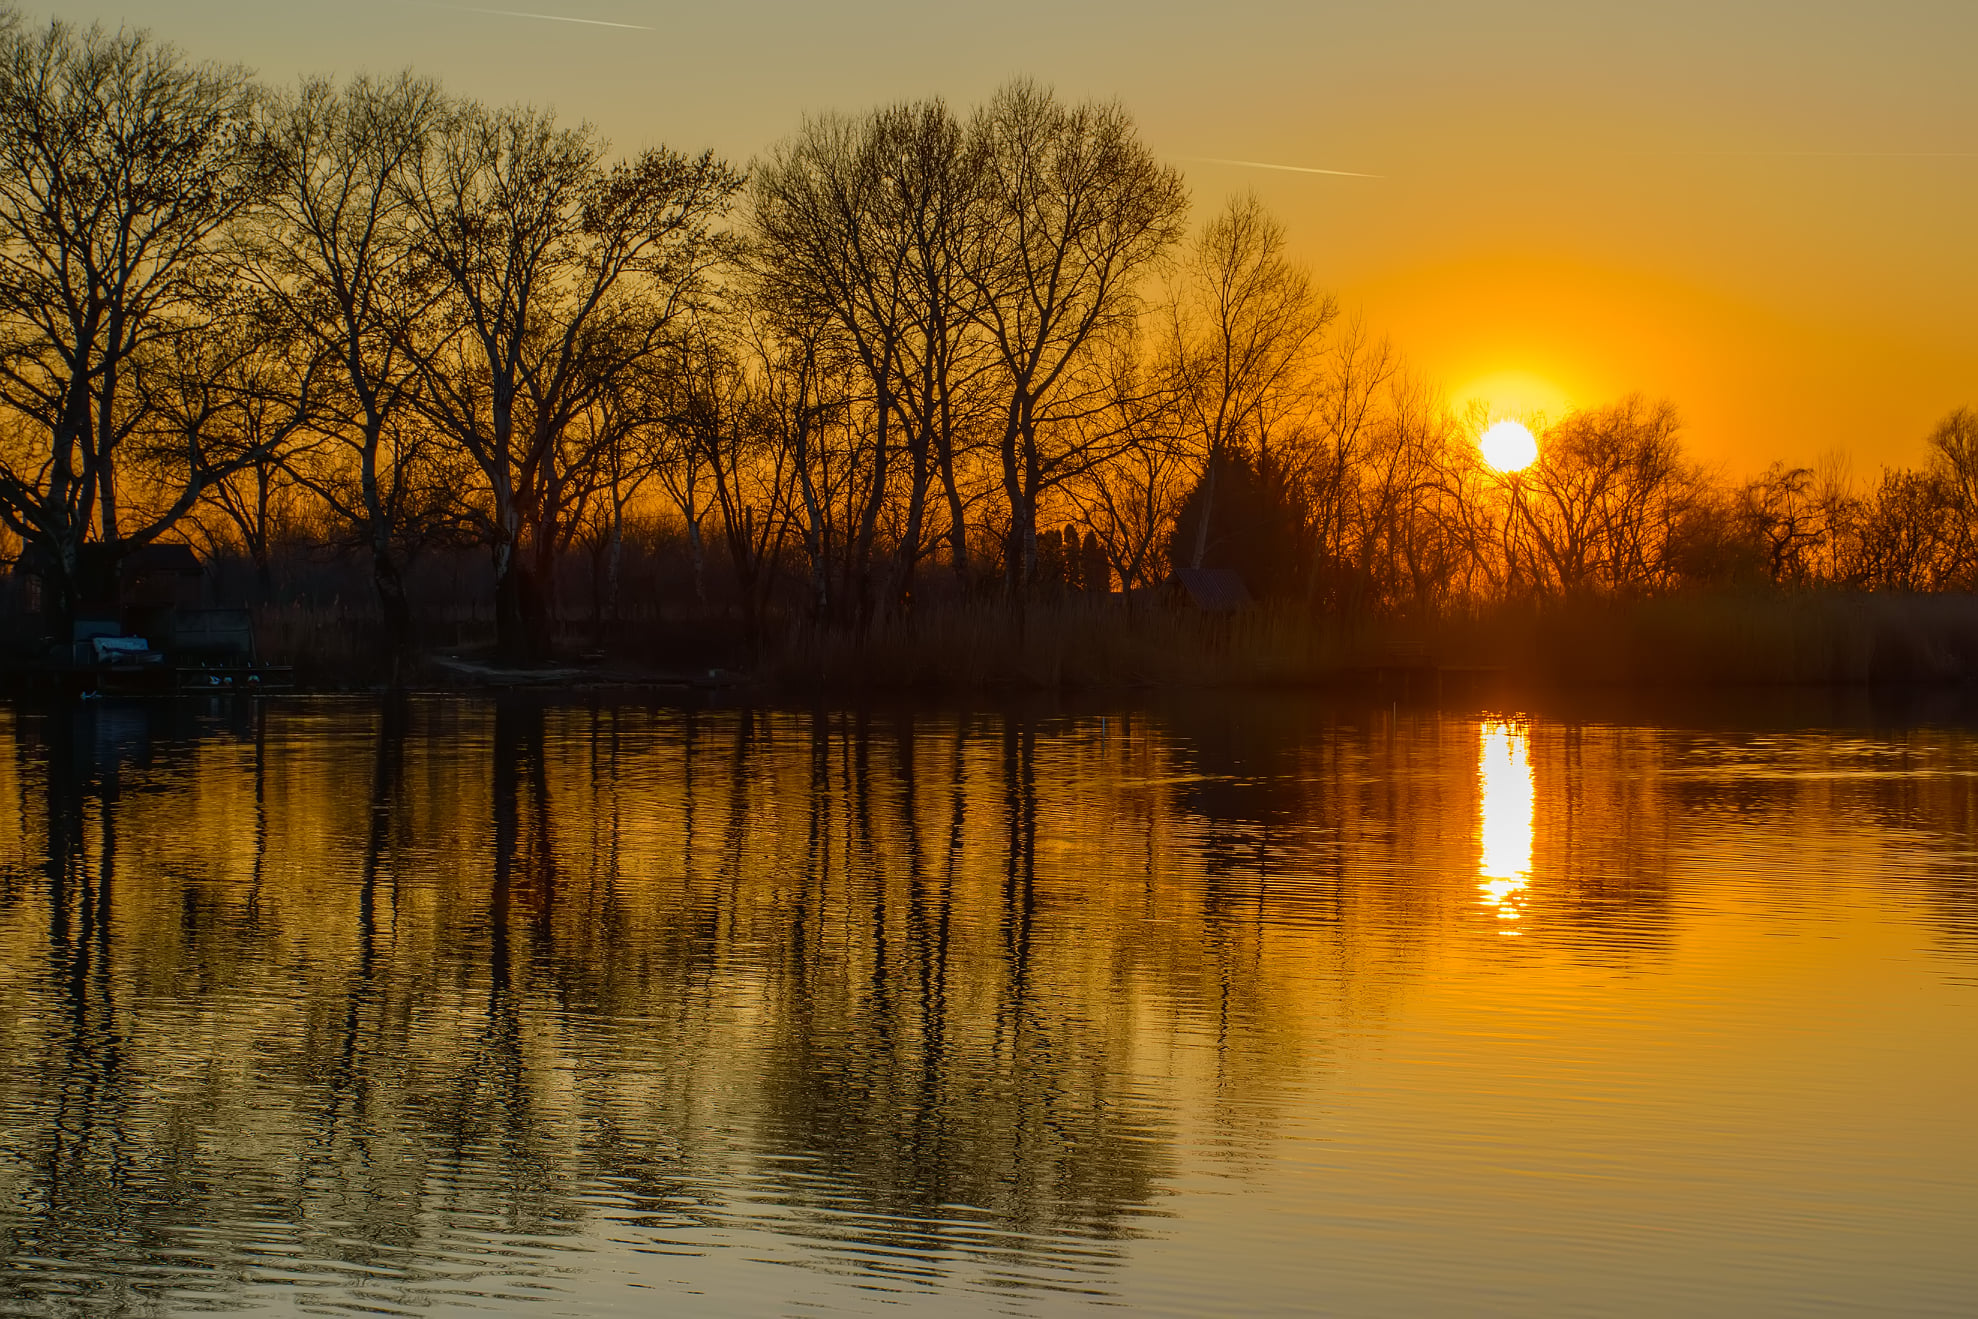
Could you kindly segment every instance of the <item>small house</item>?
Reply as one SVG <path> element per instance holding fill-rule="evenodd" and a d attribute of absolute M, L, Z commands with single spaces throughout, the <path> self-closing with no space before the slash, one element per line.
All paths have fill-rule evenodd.
<path fill-rule="evenodd" d="M 1241 574 L 1232 569 L 1220 568 L 1176 569 L 1167 582 L 1166 597 L 1172 607 L 1191 609 L 1204 613 L 1233 613 L 1251 607 L 1255 602 Z"/>

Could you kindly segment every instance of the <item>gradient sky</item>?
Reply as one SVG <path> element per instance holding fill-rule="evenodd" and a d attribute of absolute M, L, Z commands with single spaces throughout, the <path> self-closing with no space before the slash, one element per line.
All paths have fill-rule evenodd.
<path fill-rule="evenodd" d="M 145 25 L 196 55 L 245 62 L 270 79 L 412 66 L 484 99 L 533 101 L 594 122 L 620 145 L 711 146 L 740 162 L 791 130 L 803 113 L 936 93 L 965 109 L 1014 73 L 1036 75 L 1070 98 L 1119 96 L 1135 114 L 1150 145 L 1187 171 L 1199 212 L 1252 187 L 1285 222 L 1313 271 L 1458 400 L 1478 395 L 1509 411 L 1599 403 L 1633 390 L 1671 397 L 1682 407 L 1693 452 L 1737 475 L 1779 456 L 1801 462 L 1844 449 L 1865 476 L 1882 462 L 1918 460 L 1928 428 L 1953 406 L 1978 404 L 1978 10 L 1973 0 L 1668 0 L 1627 5 L 1536 0 L 1354 3 L 1013 0 L 955 7 L 891 2 L 676 4 L 641 0 L 300 4 L 222 0 L 85 0 L 60 6 L 66 17 Z M 1214 158 L 1369 173 L 1368 180 L 1212 163 Z M 497 9 L 595 20 L 586 24 L 489 12 Z"/>

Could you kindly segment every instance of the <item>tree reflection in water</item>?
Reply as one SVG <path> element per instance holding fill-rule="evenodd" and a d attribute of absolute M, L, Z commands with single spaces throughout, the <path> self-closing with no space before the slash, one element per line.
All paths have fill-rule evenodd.
<path fill-rule="evenodd" d="M 0 1283 L 17 1300 L 69 1292 L 121 1306 L 231 1292 L 278 1269 L 392 1305 L 449 1293 L 520 1297 L 606 1222 L 642 1249 L 707 1253 L 747 1231 L 798 1244 L 799 1262 L 886 1282 L 1105 1289 L 1129 1242 L 1157 1226 L 1184 1155 L 1238 1176 L 1266 1159 L 1287 1103 L 1320 1086 L 1347 1039 L 1376 1033 L 1440 947 L 1494 935 L 1500 917 L 1587 960 L 1653 961 L 1669 947 L 1672 855 L 1711 812 L 1780 809 L 1837 789 L 1712 779 L 1740 739 L 1547 724 L 1364 716 L 1319 705 L 1219 703 L 1123 716 L 710 711 L 506 700 L 346 702 L 0 713 L 0 787 L 16 804 L 0 852 L 0 1252 L 35 1263 Z M 1969 840 L 1975 816 L 1967 796 L 1908 778 L 1856 785 L 1847 805 Z M 1938 908 L 1955 945 L 1973 948 L 1968 890 Z"/>

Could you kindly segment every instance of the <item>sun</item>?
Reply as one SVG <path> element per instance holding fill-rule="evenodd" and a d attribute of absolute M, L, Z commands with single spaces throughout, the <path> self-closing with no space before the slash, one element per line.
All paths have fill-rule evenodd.
<path fill-rule="evenodd" d="M 1502 420 L 1493 424 L 1479 437 L 1478 446 L 1485 463 L 1497 472 L 1510 473 L 1521 470 L 1535 461 L 1538 453 L 1537 441 L 1530 429 L 1515 420 Z"/>

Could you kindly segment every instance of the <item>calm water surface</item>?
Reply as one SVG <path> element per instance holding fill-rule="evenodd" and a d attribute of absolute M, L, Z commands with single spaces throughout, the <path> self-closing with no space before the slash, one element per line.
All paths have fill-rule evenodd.
<path fill-rule="evenodd" d="M 764 713 L 437 699 L 0 711 L 0 1308 L 12 1313 L 237 1311 L 797 1314 L 967 1312 L 1671 1314 L 1972 1313 L 1978 1280 L 1978 735 L 1928 726 L 1756 731 L 1240 702 L 1110 715 Z"/>

